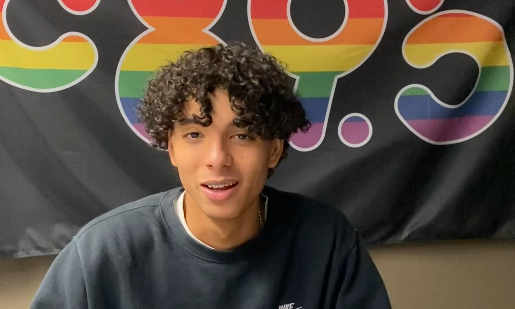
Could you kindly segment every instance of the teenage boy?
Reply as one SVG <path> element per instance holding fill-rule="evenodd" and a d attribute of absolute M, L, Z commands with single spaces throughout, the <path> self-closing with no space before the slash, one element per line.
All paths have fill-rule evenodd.
<path fill-rule="evenodd" d="M 147 197 L 112 210 L 86 225 L 56 258 L 35 297 L 32 308 L 81 309 L 191 308 L 250 309 L 277 308 L 390 309 L 388 296 L 380 276 L 360 238 L 340 211 L 301 195 L 282 192 L 264 185 L 280 161 L 285 158 L 291 133 L 310 128 L 304 109 L 292 91 L 283 67 L 271 56 L 241 44 L 226 46 L 219 45 L 185 53 L 176 61 L 161 68 L 150 82 L 145 96 L 138 108 L 140 117 L 157 148 L 167 150 L 172 164 L 177 168 L 182 187 Z"/>

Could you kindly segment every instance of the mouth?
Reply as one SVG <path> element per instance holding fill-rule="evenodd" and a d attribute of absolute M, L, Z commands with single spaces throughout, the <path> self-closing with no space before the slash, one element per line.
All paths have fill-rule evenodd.
<path fill-rule="evenodd" d="M 204 194 L 209 200 L 216 201 L 222 201 L 230 197 L 234 193 L 238 186 L 240 182 L 231 180 L 224 181 L 215 181 L 203 183 L 201 185 L 202 190 Z"/>
<path fill-rule="evenodd" d="M 202 184 L 202 186 L 212 190 L 226 190 L 230 189 L 234 187 L 239 183 L 237 182 L 225 182 L 227 183 L 213 184 Z"/>

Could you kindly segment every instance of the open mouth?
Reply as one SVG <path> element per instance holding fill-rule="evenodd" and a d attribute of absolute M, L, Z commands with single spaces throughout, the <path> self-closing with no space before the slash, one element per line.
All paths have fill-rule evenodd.
<path fill-rule="evenodd" d="M 213 182 L 209 182 L 201 184 L 201 187 L 205 197 L 214 202 L 221 202 L 226 200 L 236 193 L 238 188 L 239 182 L 231 180 L 225 180 L 227 181 Z"/>
<path fill-rule="evenodd" d="M 237 184 L 238 186 L 238 182 L 227 182 L 229 183 L 215 184 L 202 184 L 202 186 L 210 190 L 217 191 L 225 191 L 234 188 Z"/>

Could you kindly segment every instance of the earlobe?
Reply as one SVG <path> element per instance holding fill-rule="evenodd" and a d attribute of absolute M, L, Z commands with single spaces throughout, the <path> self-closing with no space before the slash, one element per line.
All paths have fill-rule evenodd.
<path fill-rule="evenodd" d="M 274 139 L 272 142 L 270 154 L 270 159 L 269 168 L 274 168 L 277 166 L 280 159 L 282 155 L 283 149 L 284 141 L 279 139 Z"/>

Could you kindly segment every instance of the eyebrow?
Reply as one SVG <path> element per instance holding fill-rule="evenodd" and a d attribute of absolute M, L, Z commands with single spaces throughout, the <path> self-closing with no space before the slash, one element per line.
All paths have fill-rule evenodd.
<path fill-rule="evenodd" d="M 192 117 L 187 117 L 189 118 L 184 118 L 175 122 L 177 124 L 181 126 L 184 126 L 192 124 L 201 125 L 202 127 L 202 123 L 201 121 L 197 119 Z M 233 122 L 229 125 L 232 127 L 237 127 L 235 123 Z"/>
<path fill-rule="evenodd" d="M 202 124 L 201 121 L 195 118 L 189 117 L 191 118 L 184 118 L 178 121 L 176 121 L 177 124 L 182 126 L 192 124 L 196 124 L 200 125 Z"/>

